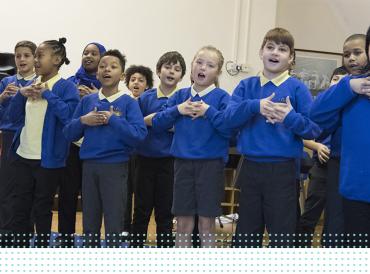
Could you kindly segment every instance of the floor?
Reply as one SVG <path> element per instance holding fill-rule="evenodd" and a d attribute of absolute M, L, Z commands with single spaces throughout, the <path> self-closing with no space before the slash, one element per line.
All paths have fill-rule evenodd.
<path fill-rule="evenodd" d="M 230 247 L 231 235 L 235 230 L 236 224 L 232 222 L 230 223 L 223 223 L 222 228 L 217 220 L 216 220 L 217 244 L 218 247 Z M 150 221 L 148 231 L 149 234 L 146 245 L 150 246 L 155 246 L 155 236 L 156 226 L 155 228 L 154 214 Z M 320 233 L 322 230 L 323 223 L 321 218 L 316 228 L 315 235 L 313 241 L 313 247 L 320 247 Z M 78 211 L 76 221 L 76 234 L 82 235 L 82 213 Z M 58 216 L 58 212 L 54 210 L 53 214 L 52 231 L 58 231 L 57 224 Z M 264 237 L 264 245 L 268 246 L 267 245 L 268 237 Z M 102 236 L 104 232 L 104 227 L 102 227 Z"/>

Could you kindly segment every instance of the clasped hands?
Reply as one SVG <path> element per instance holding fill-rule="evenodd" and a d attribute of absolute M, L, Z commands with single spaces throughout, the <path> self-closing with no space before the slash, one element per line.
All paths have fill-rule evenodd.
<path fill-rule="evenodd" d="M 190 96 L 187 100 L 177 106 L 178 110 L 182 115 L 186 115 L 192 117 L 193 120 L 199 117 L 204 116 L 209 107 L 210 106 L 203 101 L 196 101 L 192 102 Z"/>
<path fill-rule="evenodd" d="M 289 96 L 286 97 L 286 103 L 272 102 L 272 100 L 276 93 L 272 93 L 270 96 L 260 100 L 260 113 L 266 118 L 266 122 L 269 123 L 273 124 L 278 123 L 282 123 L 287 115 L 293 108 L 291 104 Z"/>
<path fill-rule="evenodd" d="M 23 96 L 34 100 L 41 99 L 44 92 L 45 91 L 49 89 L 47 83 L 34 83 L 28 86 L 24 87 L 23 87 L 19 89 L 20 92 Z"/>
<path fill-rule="evenodd" d="M 110 118 L 114 113 L 114 111 L 113 106 L 110 106 L 110 110 L 108 111 L 97 111 L 97 107 L 96 107 L 90 112 L 83 116 L 81 116 L 80 120 L 82 124 L 90 126 L 98 126 L 108 124 Z"/>

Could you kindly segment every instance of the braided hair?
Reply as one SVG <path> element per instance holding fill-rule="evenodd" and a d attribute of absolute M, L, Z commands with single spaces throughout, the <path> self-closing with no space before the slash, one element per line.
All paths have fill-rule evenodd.
<path fill-rule="evenodd" d="M 60 40 L 48 40 L 43 42 L 43 44 L 44 44 L 51 48 L 53 52 L 53 54 L 57 55 L 61 57 L 61 61 L 58 65 L 58 69 L 65 63 L 67 66 L 70 62 L 66 55 L 66 49 L 64 45 L 66 43 L 67 39 L 63 37 L 61 38 L 58 39 Z"/>

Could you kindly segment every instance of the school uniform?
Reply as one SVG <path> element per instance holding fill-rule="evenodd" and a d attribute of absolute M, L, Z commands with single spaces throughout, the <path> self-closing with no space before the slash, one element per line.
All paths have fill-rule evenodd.
<path fill-rule="evenodd" d="M 65 175 L 59 186 L 58 203 L 58 232 L 61 233 L 60 241 L 62 246 L 67 247 L 73 247 L 73 234 L 75 233 L 76 217 L 78 196 L 81 190 L 82 180 L 82 162 L 79 157 L 79 153 L 82 140 L 76 141 L 78 142 L 71 143 L 66 165 Z M 87 73 L 82 64 L 76 73 L 76 74 L 68 78 L 67 80 L 72 82 L 77 85 L 75 86 L 84 85 L 91 88 L 93 84 L 97 89 L 101 88 L 101 83 L 96 77 L 96 75 Z M 97 46 L 101 56 L 106 50 L 103 45 L 94 42 L 87 45 L 93 44 Z"/>
<path fill-rule="evenodd" d="M 137 102 L 122 92 L 117 93 L 107 98 L 100 90 L 99 93 L 83 97 L 76 109 L 72 120 L 64 129 L 64 134 L 69 141 L 76 141 L 84 137 L 80 152 L 80 157 L 83 161 L 82 187 L 83 203 L 83 230 L 85 237 L 84 246 L 100 246 L 100 230 L 102 222 L 102 215 L 104 215 L 105 232 L 108 246 L 119 246 L 126 200 L 127 161 L 134 147 L 145 138 L 147 132 L 140 109 Z M 112 105 L 114 109 L 114 113 L 110 118 L 107 125 L 97 126 L 86 126 L 81 123 L 80 117 L 92 111 L 96 107 L 98 111 L 109 111 Z"/>
<path fill-rule="evenodd" d="M 0 104 L 0 129 L 2 137 L 0 168 L 0 234 L 4 235 L 0 240 L 0 246 L 11 246 L 11 225 L 13 214 L 12 206 L 13 202 L 14 184 L 10 183 L 15 181 L 11 179 L 15 173 L 12 169 L 11 161 L 14 157 L 11 152 L 10 148 L 14 137 L 15 131 L 21 126 L 21 119 L 14 123 L 10 121 L 9 106 L 13 98 L 9 98 Z M 24 78 L 18 74 L 17 75 L 6 77 L 0 83 L 0 93 L 2 93 L 9 84 L 13 83 L 17 86 L 22 87 L 31 84 L 36 75 L 34 74 Z"/>
<path fill-rule="evenodd" d="M 174 165 L 174 160 L 170 152 L 173 136 L 173 131 L 156 131 L 155 128 L 148 126 L 148 134 L 144 141 L 137 147 L 136 152 L 135 187 L 135 202 L 133 226 L 131 246 L 138 247 L 142 247 L 146 239 L 148 226 L 153 208 L 154 210 L 156 223 L 157 247 L 169 247 L 173 245 L 172 234 L 172 223 L 173 217 L 171 213 L 171 209 L 173 197 Z M 154 88 L 146 91 L 139 97 L 138 102 L 141 110 L 144 117 L 150 114 L 158 112 L 163 108 L 167 101 L 175 92 L 175 90 L 167 96 L 158 88 Z"/>
<path fill-rule="evenodd" d="M 52 212 L 51 212 L 55 191 L 63 172 L 69 148 L 69 143 L 64 137 L 62 131 L 64 125 L 68 123 L 78 102 L 78 95 L 75 85 L 57 75 L 46 82 L 49 89 L 43 92 L 41 100 L 28 99 L 18 92 L 14 97 L 11 103 L 9 112 L 12 113 L 11 119 L 16 122 L 20 116 L 23 120 L 20 127 L 16 132 L 12 147 L 18 156 L 14 163 L 16 174 L 14 179 L 16 183 L 14 202 L 15 202 L 13 230 L 17 234 L 15 245 L 28 246 L 29 235 L 23 235 L 29 232 L 31 209 L 36 227 L 37 237 L 34 245 L 48 247 L 51 228 Z"/>
<path fill-rule="evenodd" d="M 291 77 L 286 71 L 274 79 L 268 80 L 263 75 L 242 80 L 234 91 L 228 107 L 224 113 L 215 119 L 226 124 L 230 127 L 240 129 L 237 148 L 245 158 L 242 168 L 243 180 L 240 184 L 239 220 L 233 242 L 233 246 L 260 247 L 262 242 L 265 225 L 270 236 L 270 246 L 292 246 L 296 227 L 297 213 L 297 189 L 295 160 L 301 157 L 303 146 L 302 139 L 312 139 L 318 136 L 320 128 L 307 118 L 312 100 L 311 96 L 307 88 L 298 79 Z M 287 115 L 282 123 L 271 124 L 266 122 L 266 118 L 260 114 L 260 100 L 271 95 L 275 92 L 274 102 L 285 102 L 285 98 L 289 96 L 293 108 Z"/>
<path fill-rule="evenodd" d="M 309 170 L 309 182 L 307 192 L 307 197 L 304 204 L 304 210 L 301 216 L 300 215 L 297 231 L 298 236 L 301 241 L 298 245 L 310 247 L 312 245 L 313 235 L 315 231 L 316 226 L 324 210 L 326 204 L 328 171 L 327 163 L 321 163 L 318 158 L 318 154 L 316 150 L 313 153 L 314 166 Z M 330 135 L 326 139 L 317 139 L 316 142 L 326 145 L 330 150 Z"/>
<path fill-rule="evenodd" d="M 367 124 L 366 118 L 370 113 L 370 100 L 365 96 L 353 92 L 350 86 L 350 79 L 363 77 L 346 76 L 336 85 L 331 87 L 316 100 L 312 107 L 311 114 L 312 119 L 322 127 L 325 132 L 331 132 L 337 129 L 341 125 L 341 154 L 340 163 L 335 163 L 340 165 L 339 182 L 339 192 L 344 197 L 343 201 L 344 231 L 347 236 L 346 243 L 350 246 L 370 246 L 370 189 L 369 185 L 370 165 L 370 153 L 366 153 L 370 145 L 369 137 L 370 128 Z"/>
<path fill-rule="evenodd" d="M 167 130 L 174 127 L 174 134 L 170 152 L 175 157 L 174 168 L 174 187 L 172 213 L 176 216 L 192 216 L 197 215 L 205 217 L 216 217 L 221 215 L 221 202 L 224 191 L 224 165 L 228 155 L 229 140 L 232 132 L 221 125 L 214 124 L 211 118 L 213 114 L 224 110 L 228 103 L 230 97 L 227 92 L 212 85 L 201 92 L 197 93 L 192 87 L 181 89 L 169 98 L 165 110 L 158 113 L 153 117 L 153 128 L 160 130 Z M 194 119 L 188 116 L 181 115 L 178 110 L 177 106 L 187 100 L 190 96 L 192 102 L 202 100 L 210 106 L 204 116 Z"/>

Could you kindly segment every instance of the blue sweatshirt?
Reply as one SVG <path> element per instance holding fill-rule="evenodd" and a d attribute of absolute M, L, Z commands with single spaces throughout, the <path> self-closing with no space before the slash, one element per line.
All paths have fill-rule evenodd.
<path fill-rule="evenodd" d="M 84 138 L 80 151 L 80 158 L 83 160 L 90 160 L 95 162 L 108 163 L 119 163 L 128 161 L 130 155 L 133 149 L 138 143 L 144 139 L 147 133 L 146 127 L 139 107 L 137 101 L 129 96 L 124 94 L 120 96 L 113 101 L 109 102 L 107 98 L 102 97 L 100 90 L 99 93 L 93 94 L 83 97 L 77 107 L 72 120 L 64 129 L 65 137 L 71 142 L 76 141 L 83 137 Z M 92 126 L 82 125 L 80 117 L 94 110 L 96 106 L 98 111 L 109 111 L 112 105 L 115 113 L 111 116 L 107 125 L 97 126 Z"/>
<path fill-rule="evenodd" d="M 148 134 L 144 141 L 140 143 L 136 150 L 137 154 L 147 157 L 159 158 L 163 157 L 167 157 L 171 156 L 170 149 L 172 143 L 173 135 L 172 131 L 155 130 L 152 126 L 147 126 Z M 141 110 L 144 117 L 150 114 L 158 112 L 162 110 L 163 106 L 167 103 L 168 97 L 158 97 L 157 92 L 157 88 L 153 88 L 153 89 L 146 91 L 139 97 L 138 102 Z"/>
<path fill-rule="evenodd" d="M 60 168 L 65 166 L 66 160 L 69 150 L 69 143 L 65 138 L 62 131 L 64 126 L 69 122 L 79 100 L 79 95 L 76 86 L 71 82 L 64 79 L 59 79 L 54 85 L 51 91 L 49 90 L 44 91 L 42 95 L 43 99 L 47 100 L 48 104 L 46 111 L 44 120 L 41 144 L 41 166 L 45 168 Z M 16 151 L 19 146 L 21 132 L 25 122 L 25 106 L 27 99 L 19 91 L 14 97 L 9 107 L 9 111 L 12 115 L 10 117 L 11 122 L 16 122 L 21 117 L 23 122 L 17 131 L 13 143 L 13 150 Z"/>
<path fill-rule="evenodd" d="M 304 84 L 295 78 L 289 77 L 277 86 L 271 80 L 261 86 L 260 76 L 247 78 L 241 81 L 234 91 L 227 109 L 222 113 L 217 114 L 212 118 L 219 124 L 223 123 L 228 127 L 240 129 L 240 134 L 238 140 L 237 147 L 240 152 L 245 155 L 247 159 L 260 162 L 275 162 L 301 158 L 303 147 L 302 139 L 315 139 L 320 133 L 320 128 L 308 118 L 308 113 L 312 102 L 312 98 L 310 93 Z M 260 100 L 271 95 L 275 92 L 274 102 L 285 102 L 285 98 L 289 96 L 293 109 L 286 117 L 282 123 L 271 124 L 266 122 L 266 118 L 260 114 Z"/>
<path fill-rule="evenodd" d="M 219 88 L 215 88 L 206 94 L 200 92 L 200 96 L 191 92 L 191 87 L 181 89 L 169 98 L 165 110 L 158 113 L 153 117 L 153 127 L 159 130 L 170 130 L 174 125 L 174 136 L 170 151 L 174 157 L 186 159 L 213 159 L 222 158 L 226 160 L 228 155 L 229 139 L 231 136 L 231 131 L 223 127 L 223 125 L 218 126 L 209 118 L 208 114 L 215 113 L 225 109 L 228 103 L 230 97 L 227 92 Z M 182 115 L 179 112 L 177 106 L 187 100 L 190 96 L 192 101 L 202 100 L 210 106 L 205 116 L 193 120 L 191 117 Z"/>
<path fill-rule="evenodd" d="M 17 117 L 21 119 L 19 119 L 13 123 L 10 118 L 11 114 L 9 111 L 9 106 L 11 102 L 14 97 L 13 97 L 3 101 L 0 105 L 0 130 L 5 131 L 16 131 L 22 124 L 23 123 L 21 117 Z M 23 87 L 31 84 L 33 80 L 18 79 L 16 74 L 2 79 L 0 83 L 0 92 L 1 94 L 10 83 L 15 83 L 16 86 Z"/>
<path fill-rule="evenodd" d="M 368 117 L 370 117 L 370 101 L 367 96 L 359 95 L 351 90 L 350 83 L 351 77 L 347 76 L 340 81 L 337 85 L 331 87 L 314 102 L 311 112 L 311 118 L 322 127 L 324 131 L 334 131 L 341 123 L 342 127 L 342 141 L 340 171 L 340 184 L 339 191 L 346 199 L 370 202 L 370 126 Z"/>

